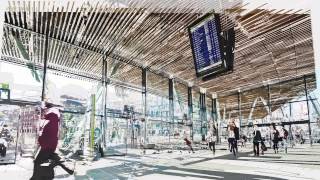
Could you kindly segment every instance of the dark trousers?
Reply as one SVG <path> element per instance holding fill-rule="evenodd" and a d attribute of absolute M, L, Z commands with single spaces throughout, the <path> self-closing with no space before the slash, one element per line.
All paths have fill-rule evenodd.
<path fill-rule="evenodd" d="M 192 152 L 194 152 L 193 147 L 192 149 L 191 141 L 186 138 L 184 138 L 184 142 L 185 141 L 187 146 L 189 147 Z"/>
<path fill-rule="evenodd" d="M 209 142 L 209 149 L 214 152 L 215 152 L 215 142 Z"/>
<path fill-rule="evenodd" d="M 228 138 L 228 147 L 230 151 L 231 152 L 233 140 L 233 138 Z"/>
<path fill-rule="evenodd" d="M 33 174 L 31 180 L 39 180 L 41 179 L 41 175 L 39 174 L 43 173 L 41 168 L 41 164 L 45 163 L 46 162 L 50 159 L 55 161 L 59 161 L 61 158 L 53 151 L 48 151 L 40 150 L 40 151 L 35 160 L 34 161 L 34 167 Z"/>
<path fill-rule="evenodd" d="M 253 142 L 253 147 L 254 155 L 258 155 L 259 157 L 259 142 Z"/>
<path fill-rule="evenodd" d="M 238 152 L 237 140 L 234 138 L 228 138 L 230 152 L 232 152 L 233 147 L 235 151 Z"/>
<path fill-rule="evenodd" d="M 277 140 L 273 140 L 273 148 L 276 153 L 278 150 L 278 141 Z"/>

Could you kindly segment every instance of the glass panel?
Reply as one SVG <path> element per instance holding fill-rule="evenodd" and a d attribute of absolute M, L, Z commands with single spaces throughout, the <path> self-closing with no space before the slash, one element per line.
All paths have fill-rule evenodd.
<path fill-rule="evenodd" d="M 171 132 L 172 134 L 171 119 L 169 116 L 169 101 L 168 96 L 169 92 L 169 81 L 168 79 L 150 72 L 147 72 L 147 92 L 148 90 L 147 99 L 147 112 L 148 116 L 147 129 L 147 137 L 148 143 L 155 144 L 166 147 L 169 143 L 170 135 Z M 174 108 L 178 105 L 174 104 Z"/>
<path fill-rule="evenodd" d="M 81 80 L 74 76 L 71 77 L 66 74 L 60 72 L 48 70 L 47 72 L 46 91 L 46 98 L 50 98 L 53 103 L 62 105 L 64 109 L 62 115 L 60 133 L 60 139 L 62 143 L 58 144 L 60 149 L 66 152 L 72 151 L 73 152 L 78 152 L 83 154 L 88 144 L 85 143 L 86 135 L 90 133 L 85 133 L 86 129 L 90 129 L 90 126 L 88 126 L 89 119 L 86 115 L 91 114 L 91 108 L 89 113 L 86 112 L 87 108 L 88 101 L 90 101 L 90 93 L 98 93 L 97 97 L 99 96 L 99 92 L 95 89 L 101 88 L 98 82 L 81 79 Z M 97 101 L 96 108 L 97 106 L 97 111 L 95 112 L 97 121 L 101 118 L 101 114 L 102 108 L 101 102 Z M 97 125 L 100 123 L 96 122 L 95 124 Z M 97 126 L 98 129 L 102 127 Z"/>
<path fill-rule="evenodd" d="M 19 123 L 19 115 L 21 110 L 19 106 L 5 105 L 1 104 L 3 105 L 0 105 L 0 164 L 5 163 L 15 163 L 16 155 L 20 153 L 18 151 L 17 145 L 19 145 L 21 150 L 25 148 L 22 143 L 18 143 L 18 138 L 22 133 L 25 130 L 30 136 L 30 138 L 28 138 L 22 139 L 27 143 L 31 141 L 30 143 L 32 147 L 35 145 L 35 135 L 34 137 L 35 130 L 32 121 L 23 121 Z M 23 125 L 19 129 L 19 125 Z M 23 118 L 23 116 L 20 117 Z"/>
<path fill-rule="evenodd" d="M 182 119 L 184 114 L 188 114 L 188 103 L 187 105 L 188 97 L 188 87 L 183 84 L 182 84 L 178 82 L 174 82 L 174 110 L 175 108 L 174 114 L 175 118 L 175 122 L 181 122 Z"/>

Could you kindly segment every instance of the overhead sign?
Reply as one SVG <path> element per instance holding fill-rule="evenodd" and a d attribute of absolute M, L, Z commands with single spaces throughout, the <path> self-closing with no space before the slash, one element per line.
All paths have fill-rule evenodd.
<path fill-rule="evenodd" d="M 216 68 L 218 66 L 224 65 L 223 51 L 223 47 L 221 43 L 221 35 L 220 20 L 219 15 L 215 14 L 210 14 L 198 20 L 189 27 L 189 34 L 192 48 L 197 76 L 201 76 L 202 74 L 206 74 L 206 72 L 212 70 L 212 68 Z"/>

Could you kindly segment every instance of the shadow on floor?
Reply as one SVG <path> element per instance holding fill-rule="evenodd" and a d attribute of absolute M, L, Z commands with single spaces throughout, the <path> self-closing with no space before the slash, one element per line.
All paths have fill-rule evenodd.
<path fill-rule="evenodd" d="M 182 165 L 186 166 L 188 165 L 192 165 L 198 163 L 200 163 L 208 161 L 215 159 L 231 160 L 235 160 L 240 157 L 253 157 L 248 155 L 253 153 L 252 151 L 250 152 L 239 152 L 236 158 L 233 154 L 230 154 L 232 153 L 220 156 L 218 156 L 210 158 L 204 158 L 200 160 L 193 161 L 182 164 Z M 261 156 L 258 158 L 266 158 L 279 159 L 282 157 L 272 156 Z"/>
<path fill-rule="evenodd" d="M 87 179 L 102 180 L 116 179 L 123 180 L 130 179 L 132 178 L 137 179 L 150 175 L 150 178 L 154 178 L 156 177 L 151 175 L 167 175 L 163 178 L 168 178 L 170 175 L 170 179 L 174 179 L 178 177 L 190 177 L 206 179 L 215 179 L 238 180 L 252 180 L 263 179 L 282 180 L 286 179 L 266 176 L 255 175 L 249 174 L 233 173 L 229 172 L 217 171 L 202 170 L 187 168 L 183 168 L 172 166 L 166 166 L 148 165 L 140 163 L 127 161 L 125 165 L 119 165 L 110 167 L 102 168 L 91 170 L 89 170 L 85 176 L 76 176 L 76 180 L 89 180 Z"/>
<path fill-rule="evenodd" d="M 258 158 L 260 159 L 241 159 L 241 161 L 250 161 L 259 162 L 276 163 L 288 164 L 305 165 L 320 165 L 320 162 L 318 161 L 307 161 L 303 160 L 305 161 L 291 160 L 276 160 L 268 159 L 264 159 Z"/>
<path fill-rule="evenodd" d="M 215 179 L 238 180 L 250 180 L 265 179 L 280 180 L 284 180 L 287 178 L 277 178 L 268 176 L 248 174 L 238 173 L 219 171 L 202 170 L 198 169 L 193 169 L 186 166 L 191 165 L 212 160 L 216 159 L 231 160 L 237 160 L 232 154 L 226 154 L 226 155 L 209 158 L 205 157 L 202 159 L 184 163 L 182 167 L 171 166 L 155 165 L 150 165 L 135 161 L 131 160 L 122 160 L 114 158 L 108 157 L 107 159 L 125 162 L 123 165 L 117 165 L 109 167 L 95 169 L 87 171 L 86 175 L 82 176 L 76 176 L 76 179 L 81 180 L 86 180 L 90 179 L 99 180 L 120 179 L 118 180 L 135 179 L 139 179 L 144 177 L 145 179 L 154 178 L 158 175 L 161 177 L 169 179 L 174 179 L 180 177 L 187 177 L 207 179 Z M 255 157 L 251 156 L 252 152 L 239 152 L 238 157 L 248 157 L 248 159 L 239 159 L 239 161 L 276 163 L 291 164 L 316 165 L 320 165 L 319 161 L 310 161 L 288 160 L 281 159 L 281 156 L 271 156 L 272 153 L 269 152 L 264 155 L 259 157 Z M 292 155 L 296 155 L 293 152 Z"/>

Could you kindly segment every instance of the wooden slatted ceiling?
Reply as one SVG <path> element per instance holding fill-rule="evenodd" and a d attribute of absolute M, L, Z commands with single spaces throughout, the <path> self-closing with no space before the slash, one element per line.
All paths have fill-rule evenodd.
<path fill-rule="evenodd" d="M 43 61 L 44 49 L 44 33 L 48 32 L 50 37 L 49 46 L 49 66 L 54 68 L 81 74 L 91 77 L 101 78 L 102 58 L 107 57 L 109 71 L 116 61 L 122 61 L 112 78 L 141 86 L 141 71 L 138 67 L 145 67 L 154 72 L 166 75 L 173 75 L 186 82 L 193 82 L 196 88 L 201 87 L 206 88 L 208 93 L 217 93 L 222 96 L 239 88 L 244 88 L 259 84 L 269 80 L 297 77 L 314 72 L 314 62 L 312 44 L 311 25 L 309 12 L 277 10 L 266 10 L 261 7 L 244 14 L 245 10 L 244 5 L 240 5 L 224 10 L 226 15 L 222 16 L 222 30 L 235 25 L 236 31 L 236 43 L 234 72 L 205 82 L 196 78 L 187 29 L 188 25 L 202 15 L 203 10 L 197 6 L 193 8 L 196 2 L 190 1 L 185 3 L 183 8 L 160 8 L 150 2 L 143 6 L 136 1 L 129 2 L 129 7 L 114 7 L 109 4 L 98 3 L 93 5 L 83 4 L 77 7 L 72 0 L 64 6 L 55 6 L 52 2 L 28 1 L 10 1 L 8 10 L 5 14 L 4 45 L 2 52 L 8 58 L 23 58 L 17 49 L 12 36 L 12 31 L 16 32 L 26 48 L 31 61 L 41 65 Z M 167 94 L 168 81 L 158 77 L 149 77 L 149 87 Z M 290 97 L 297 95 L 291 92 Z"/>

